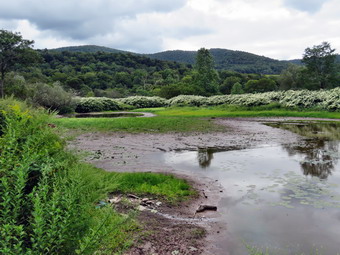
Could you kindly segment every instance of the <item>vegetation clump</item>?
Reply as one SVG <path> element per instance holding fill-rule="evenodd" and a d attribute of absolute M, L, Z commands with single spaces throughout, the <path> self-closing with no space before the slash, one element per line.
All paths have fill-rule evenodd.
<path fill-rule="evenodd" d="M 172 176 L 164 176 L 146 173 L 136 174 L 126 174 L 110 173 L 79 162 L 75 156 L 65 151 L 65 142 L 54 133 L 53 125 L 49 125 L 50 116 L 46 110 L 38 110 L 30 108 L 26 104 L 10 99 L 0 100 L 0 254 L 93 254 L 99 251 L 103 254 L 110 254 L 121 251 L 129 245 L 133 239 L 133 232 L 137 226 L 131 215 L 120 215 L 111 206 L 104 202 L 108 193 L 118 191 L 125 192 L 148 193 L 174 201 L 188 197 L 191 193 L 190 188 L 186 182 L 177 179 Z"/>

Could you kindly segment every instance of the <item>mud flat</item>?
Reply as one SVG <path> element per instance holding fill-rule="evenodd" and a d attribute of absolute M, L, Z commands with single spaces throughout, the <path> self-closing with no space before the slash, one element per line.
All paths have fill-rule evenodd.
<path fill-rule="evenodd" d="M 87 153 L 86 161 L 108 171 L 129 172 L 153 172 L 170 173 L 188 180 L 199 193 L 199 197 L 178 206 L 163 206 L 154 217 L 141 213 L 141 220 L 145 222 L 153 218 L 153 224 L 147 223 L 151 230 L 168 229 L 169 245 L 164 244 L 158 240 L 165 240 L 162 231 L 158 231 L 159 235 L 145 240 L 142 244 L 133 248 L 129 254 L 146 254 L 150 253 L 161 254 L 170 254 L 174 252 L 178 254 L 237 254 L 237 249 L 226 253 L 225 240 L 229 236 L 227 219 L 221 214 L 225 214 L 229 191 L 216 174 L 212 175 L 199 171 L 190 171 L 183 166 L 179 167 L 175 166 L 176 159 L 172 161 L 165 161 L 164 154 L 171 153 L 178 158 L 186 155 L 175 152 L 198 152 L 197 158 L 201 153 L 207 165 L 200 165 L 203 169 L 209 167 L 213 153 L 218 152 L 238 151 L 255 148 L 274 148 L 279 145 L 284 146 L 303 143 L 303 137 L 284 129 L 275 128 L 262 124 L 267 122 L 308 120 L 313 121 L 317 119 L 289 118 L 224 118 L 214 120 L 217 124 L 226 126 L 228 131 L 211 133 L 197 133 L 183 134 L 179 133 L 153 134 L 144 133 L 140 134 L 116 133 L 87 133 L 79 135 L 70 145 L 72 149 Z M 199 228 L 207 230 L 199 238 L 204 238 L 204 242 L 194 243 L 195 235 L 189 236 L 186 240 L 180 238 L 182 230 L 191 228 L 195 230 L 189 233 L 200 233 Z M 196 213 L 197 208 L 203 204 L 217 206 L 217 211 L 207 211 L 200 213 Z M 164 252 L 160 251 L 162 246 L 167 247 Z M 230 242 L 230 246 L 236 245 Z M 224 209 L 220 210 L 221 205 Z"/>

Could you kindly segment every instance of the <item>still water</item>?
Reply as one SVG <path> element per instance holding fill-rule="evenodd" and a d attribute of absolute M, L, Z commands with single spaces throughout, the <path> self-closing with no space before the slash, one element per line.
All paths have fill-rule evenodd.
<path fill-rule="evenodd" d="M 340 254 L 340 152 L 340 125 L 327 123 L 317 124 L 278 123 L 271 125 L 275 128 L 283 128 L 299 134 L 306 138 L 296 144 L 264 146 L 253 149 L 248 149 L 218 152 L 212 148 L 205 148 L 194 151 L 169 152 L 164 154 L 161 160 L 175 169 L 189 172 L 193 175 L 202 175 L 218 180 L 225 189 L 224 196 L 218 206 L 220 212 L 227 227 L 227 234 L 224 241 L 219 244 L 228 254 L 233 255 L 247 254 L 245 243 L 272 254 Z"/>

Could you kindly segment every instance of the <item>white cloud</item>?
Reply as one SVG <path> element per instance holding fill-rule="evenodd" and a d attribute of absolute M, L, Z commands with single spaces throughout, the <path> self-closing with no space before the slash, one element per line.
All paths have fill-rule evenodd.
<path fill-rule="evenodd" d="M 201 47 L 212 48 L 223 48 L 246 51 L 279 59 L 300 58 L 305 48 L 328 40 L 334 47 L 340 49 L 340 42 L 338 32 L 340 21 L 340 6 L 337 0 L 270 0 L 138 0 L 127 0 L 123 1 L 111 0 L 85 0 L 81 2 L 70 0 L 49 1 L 39 0 L 13 0 L 2 3 L 0 10 L 0 27 L 11 30 L 21 31 L 25 38 L 34 39 L 36 43 L 36 48 L 51 48 L 71 45 L 94 44 L 144 53 L 172 49 L 196 50 Z"/>

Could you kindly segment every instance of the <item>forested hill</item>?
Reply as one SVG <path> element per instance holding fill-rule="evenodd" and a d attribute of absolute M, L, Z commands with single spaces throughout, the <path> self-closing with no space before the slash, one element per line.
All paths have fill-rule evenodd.
<path fill-rule="evenodd" d="M 120 50 L 102 46 L 90 45 L 84 45 L 82 46 L 74 46 L 62 47 L 54 49 L 50 49 L 50 51 L 63 52 L 63 51 L 76 52 L 94 53 L 98 52 L 113 53 L 131 53 L 131 52 Z"/>
<path fill-rule="evenodd" d="M 215 68 L 219 70 L 229 70 L 244 73 L 274 74 L 278 74 L 287 67 L 289 61 L 281 61 L 258 55 L 240 51 L 236 51 L 224 49 L 209 49 L 215 61 Z M 129 53 L 139 55 L 143 55 L 154 59 L 166 61 L 173 61 L 183 63 L 194 64 L 197 52 L 195 51 L 187 51 L 175 50 L 173 51 L 167 51 L 151 54 L 145 54 Z M 65 47 L 51 50 L 60 52 L 64 51 L 79 52 L 89 52 L 93 53 L 97 52 L 116 53 L 128 53 L 116 49 L 91 45 L 84 46 L 79 46 Z"/>
<path fill-rule="evenodd" d="M 273 74 L 278 74 L 287 67 L 289 61 L 282 61 L 276 60 L 266 57 L 246 52 L 240 51 L 236 51 L 225 49 L 210 49 L 210 52 L 214 59 L 216 69 L 221 70 L 231 70 L 243 73 L 250 73 Z M 161 60 L 165 60 L 172 61 L 194 64 L 197 51 L 184 51 L 176 50 L 174 51 L 167 51 L 148 55 L 149 57 Z"/>

